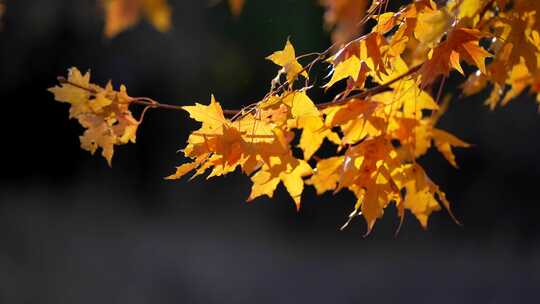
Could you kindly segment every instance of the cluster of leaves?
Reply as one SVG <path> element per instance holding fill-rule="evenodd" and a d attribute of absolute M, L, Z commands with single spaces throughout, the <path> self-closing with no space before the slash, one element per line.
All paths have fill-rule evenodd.
<path fill-rule="evenodd" d="M 90 83 L 90 73 L 82 74 L 77 68 L 70 68 L 67 79 L 60 78 L 61 85 L 49 89 L 57 101 L 70 103 L 70 118 L 75 118 L 86 130 L 80 138 L 81 148 L 94 154 L 99 147 L 103 156 L 111 166 L 115 145 L 122 145 L 130 142 L 135 143 L 137 129 L 142 120 L 135 119 L 129 109 L 132 99 L 127 94 L 125 86 L 121 86 L 119 91 L 115 91 L 110 82 L 104 88 Z"/>
<path fill-rule="evenodd" d="M 474 17 L 472 11 L 479 5 L 474 1 L 466 1 L 469 9 L 461 13 L 470 23 L 491 38 L 489 49 L 492 54 L 493 59 L 483 72 L 470 75 L 464 85 L 465 94 L 471 95 L 482 91 L 488 84 L 492 84 L 492 91 L 486 102 L 492 109 L 500 104 L 505 105 L 527 89 L 537 96 L 537 100 L 540 104 L 540 70 L 539 62 L 540 54 L 540 1 L 522 0 L 511 1 L 505 0 L 496 0 L 498 11 L 487 11 L 483 18 Z"/>
<path fill-rule="evenodd" d="M 538 63 L 540 43 L 540 22 L 537 18 L 540 3 L 526 0 L 451 0 L 442 5 L 430 0 L 418 0 L 400 8 L 398 12 L 386 12 L 388 1 L 374 1 L 366 11 L 366 1 L 326 0 L 328 24 L 334 25 L 334 45 L 323 52 L 298 56 L 289 40 L 283 49 L 266 57 L 280 68 L 271 83 L 271 90 L 261 100 L 238 111 L 224 110 L 213 95 L 208 105 L 198 104 L 180 107 L 202 126 L 190 135 L 182 153 L 192 161 L 181 165 L 166 179 L 178 179 L 193 171 L 193 177 L 208 173 L 208 178 L 239 171 L 249 176 L 253 184 L 248 201 L 264 195 L 271 197 L 281 182 L 299 210 L 304 186 L 313 186 L 318 194 L 348 190 L 358 198 L 349 219 L 361 215 L 366 221 L 368 234 L 389 205 L 395 204 L 401 222 L 408 209 L 425 228 L 431 213 L 445 207 L 451 216 L 450 205 L 444 193 L 428 176 L 417 160 L 432 147 L 438 150 L 453 167 L 457 165 L 452 149 L 470 145 L 436 126 L 449 102 L 441 102 L 444 82 L 453 70 L 465 75 L 462 63 L 467 63 L 473 72 L 464 83 L 464 94 L 475 94 L 489 85 L 493 90 L 486 103 L 493 107 L 500 103 L 504 104 L 528 88 L 536 93 L 540 93 L 540 78 Z M 71 116 L 76 117 L 87 130 L 81 138 L 82 147 L 93 152 L 99 146 L 110 163 L 113 145 L 134 141 L 137 122 L 129 113 L 128 106 L 134 103 L 153 108 L 179 108 L 148 99 L 127 97 L 124 87 L 115 93 L 109 84 L 105 89 L 89 83 L 88 74 L 84 76 L 72 68 L 68 79 L 59 87 L 51 89 L 57 100 L 71 103 Z M 317 83 L 312 80 L 311 71 L 315 64 L 329 65 L 332 71 L 330 79 L 321 85 L 334 93 L 330 101 L 313 101 L 310 91 Z M 351 39 L 353 24 L 371 19 L 374 25 L 367 34 Z M 334 146 L 335 156 L 324 158 L 318 152 L 324 141 Z M 99 124 L 88 124 L 87 117 L 97 120 Z M 315 58 L 302 65 L 310 55 Z M 119 117 L 126 114 L 127 121 Z"/>

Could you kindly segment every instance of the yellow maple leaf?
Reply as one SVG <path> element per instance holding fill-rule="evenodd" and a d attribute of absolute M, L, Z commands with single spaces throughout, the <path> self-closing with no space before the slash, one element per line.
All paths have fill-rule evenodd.
<path fill-rule="evenodd" d="M 423 43 L 431 46 L 439 42 L 440 38 L 447 32 L 451 25 L 452 19 L 449 13 L 443 8 L 439 9 L 431 10 L 425 10 L 419 13 L 417 17 L 417 22 L 416 27 L 414 31 L 415 36 L 419 41 Z"/>
<path fill-rule="evenodd" d="M 325 126 L 320 112 L 310 98 L 303 92 L 295 92 L 284 97 L 282 101 L 285 105 L 289 106 L 291 110 L 290 112 L 292 117 L 288 124 L 290 128 L 302 129 L 302 134 L 300 138 L 299 147 L 304 151 L 304 159 L 308 161 L 320 147 L 325 139 L 327 138 L 338 145 L 340 141 L 339 136 Z"/>
<path fill-rule="evenodd" d="M 333 72 L 332 77 L 329 82 L 325 85 L 326 89 L 332 87 L 335 83 L 343 79 L 352 78 L 355 82 L 360 75 L 362 63 L 358 57 L 353 55 L 344 61 L 338 63 L 335 67 Z"/>
<path fill-rule="evenodd" d="M 359 47 L 360 47 L 359 57 L 362 61 L 366 63 L 369 68 L 372 72 L 372 74 L 379 75 L 388 73 L 386 68 L 387 62 L 383 59 L 385 55 L 387 48 L 387 42 L 385 38 L 380 33 L 376 32 L 372 32 L 364 36 L 360 41 Z"/>
<path fill-rule="evenodd" d="M 110 166 L 111 164 L 114 151 L 113 147 L 117 140 L 110 130 L 110 122 L 104 120 L 94 116 L 83 115 L 79 120 L 82 126 L 86 129 L 81 137 L 80 135 L 81 148 L 88 151 L 93 155 L 99 147 L 102 149 L 102 155 L 107 161 Z"/>
<path fill-rule="evenodd" d="M 452 151 L 452 147 L 460 147 L 465 148 L 470 147 L 470 144 L 466 143 L 455 136 L 445 131 L 438 129 L 432 129 L 433 138 L 435 146 L 448 161 L 453 166 L 457 168 L 457 164 L 455 160 L 455 157 Z"/>
<path fill-rule="evenodd" d="M 440 210 L 441 205 L 445 207 L 455 222 L 459 223 L 453 215 L 450 209 L 450 204 L 446 198 L 445 193 L 440 190 L 438 186 L 434 184 L 426 174 L 422 167 L 417 164 L 405 166 L 401 171 L 402 175 L 396 175 L 395 181 L 400 188 L 404 187 L 406 190 L 406 194 L 403 205 L 402 207 L 409 210 L 414 214 L 421 224 L 423 228 L 427 228 L 427 220 L 432 212 Z"/>
<path fill-rule="evenodd" d="M 298 118 L 302 116 L 320 116 L 320 113 L 315 105 L 311 99 L 307 95 L 304 91 L 296 92 L 288 94 L 284 97 L 282 102 L 291 108 L 291 113 L 294 118 Z"/>
<path fill-rule="evenodd" d="M 325 125 L 321 117 L 314 116 L 304 116 L 299 118 L 297 122 L 297 127 L 302 129 L 302 132 L 298 146 L 303 150 L 304 154 L 304 159 L 306 160 L 310 159 L 321 146 L 323 142 L 326 138 L 331 142 L 337 145 L 341 144 L 341 140 L 337 134 L 327 127 Z"/>
<path fill-rule="evenodd" d="M 341 175 L 340 169 L 343 165 L 344 161 L 344 156 L 338 156 L 325 159 L 319 160 L 312 176 L 308 181 L 308 184 L 313 185 L 319 195 L 327 191 L 335 190 L 336 187 Z"/>
<path fill-rule="evenodd" d="M 297 210 L 300 210 L 301 195 L 304 188 L 304 184 L 303 177 L 309 176 L 312 172 L 312 169 L 306 161 L 298 161 L 294 167 L 287 165 L 287 169 L 283 171 L 283 168 L 276 169 L 271 167 L 264 167 L 253 176 L 252 179 L 253 184 L 251 193 L 248 199 L 250 201 L 260 196 L 265 195 L 271 198 L 280 181 L 284 184 L 288 192 L 293 199 Z M 281 163 L 278 167 L 282 165 Z"/>
<path fill-rule="evenodd" d="M 302 66 L 296 59 L 295 49 L 288 39 L 283 50 L 274 52 L 273 54 L 267 57 L 267 59 L 278 65 L 282 67 L 282 71 L 286 74 L 288 83 L 291 87 L 296 78 L 301 75 L 307 78 L 308 74 L 307 73 Z"/>
<path fill-rule="evenodd" d="M 207 106 L 198 103 L 194 106 L 187 106 L 181 107 L 190 114 L 190 117 L 199 122 L 201 122 L 210 129 L 214 129 L 219 128 L 226 124 L 228 124 L 227 120 L 224 116 L 223 111 L 220 104 L 216 100 L 212 94 L 210 104 Z"/>
<path fill-rule="evenodd" d="M 88 102 L 90 98 L 90 92 L 84 88 L 89 88 L 90 84 L 90 73 L 88 72 L 83 75 L 77 68 L 70 68 L 68 71 L 68 82 L 74 85 L 64 84 L 47 89 L 54 94 L 57 101 L 63 102 L 71 104 L 70 111 L 70 118 L 78 117 L 81 114 L 91 112 Z"/>
<path fill-rule="evenodd" d="M 359 196 L 357 193 L 358 200 L 356 209 L 360 210 L 367 223 L 367 230 L 366 235 L 371 232 L 377 219 L 383 216 L 383 211 L 390 202 L 394 194 L 390 185 L 389 181 L 384 180 L 384 178 L 379 178 L 380 174 L 378 177 L 366 184 L 363 192 Z"/>

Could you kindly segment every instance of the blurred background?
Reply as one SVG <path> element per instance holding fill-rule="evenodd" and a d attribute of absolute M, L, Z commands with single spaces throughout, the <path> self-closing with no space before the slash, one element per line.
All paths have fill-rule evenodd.
<path fill-rule="evenodd" d="M 92 69 L 92 81 L 103 85 L 111 78 L 115 85 L 126 83 L 130 96 L 148 96 L 165 103 L 184 105 L 209 101 L 211 92 L 228 108 L 237 108 L 265 95 L 277 68 L 263 58 L 282 47 L 289 36 L 300 54 L 325 49 L 329 44 L 329 34 L 323 30 L 323 9 L 312 0 L 248 0 L 240 18 L 233 18 L 224 2 L 209 7 L 208 1 L 172 0 L 174 30 L 161 34 L 144 22 L 110 40 L 103 38 L 103 15 L 94 0 L 8 0 L 0 38 L 0 101 L 2 105 L 2 165 L 0 179 L 0 303 L 341 303 L 396 303 L 537 303 L 540 284 L 540 187 L 540 117 L 534 97 L 522 96 L 506 107 L 491 111 L 482 104 L 486 94 L 454 102 L 440 126 L 474 145 L 471 149 L 456 150 L 460 170 L 453 169 L 435 150 L 420 160 L 431 177 L 447 194 L 463 226 L 457 226 L 444 211 L 431 216 L 429 230 L 424 231 L 409 213 L 398 237 L 393 236 L 399 222 L 392 207 L 366 239 L 364 220 L 356 220 L 343 233 L 339 230 L 356 201 L 350 193 L 317 197 L 311 187 L 304 192 L 302 211 L 296 212 L 292 201 L 280 185 L 274 199 L 260 198 L 249 204 L 244 202 L 251 188 L 248 178 L 237 173 L 221 179 L 167 182 L 163 180 L 183 159 L 175 152 L 183 147 L 188 134 L 196 127 L 183 112 L 151 111 L 139 131 L 137 144 L 116 148 L 112 169 L 101 156 L 93 156 L 79 148 L 78 136 L 83 131 L 75 120 L 68 120 L 68 106 L 54 101 L 47 88 L 55 85 L 57 76 L 66 74 L 67 68 Z M 454 74 L 446 90 L 460 92 Z"/>

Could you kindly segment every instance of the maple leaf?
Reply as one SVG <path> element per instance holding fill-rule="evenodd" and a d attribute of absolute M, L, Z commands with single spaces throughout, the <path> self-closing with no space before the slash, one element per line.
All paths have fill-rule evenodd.
<path fill-rule="evenodd" d="M 342 106 L 332 107 L 325 110 L 326 117 L 325 120 L 326 127 L 339 127 L 344 134 L 340 144 L 353 144 L 368 136 L 377 136 L 384 127 L 384 121 L 374 113 L 379 109 L 379 104 L 374 102 L 370 102 L 362 100 L 354 100 Z"/>
<path fill-rule="evenodd" d="M 360 42 L 360 59 L 364 60 L 368 65 L 371 70 L 375 72 L 376 75 L 380 75 L 381 73 L 386 74 L 387 72 L 385 67 L 385 63 L 383 59 L 383 52 L 382 50 L 386 49 L 386 40 L 381 34 L 376 32 L 372 32 L 366 36 Z"/>
<path fill-rule="evenodd" d="M 435 2 L 428 0 L 418 0 L 404 7 L 398 13 L 386 13 L 373 15 L 373 19 L 377 21 L 377 26 L 375 26 L 373 31 L 383 35 L 388 36 L 388 32 L 395 30 L 393 35 L 390 35 L 387 40 L 388 47 L 386 51 L 387 60 L 391 60 L 394 58 L 404 58 L 409 66 L 413 66 L 423 62 L 433 42 L 429 40 L 437 41 L 440 33 L 445 31 L 445 25 L 447 21 L 448 14 L 442 14 L 442 17 L 436 18 L 429 20 L 428 16 L 438 11 Z M 434 22 L 439 18 L 439 26 L 431 27 L 421 24 L 427 20 Z M 424 43 L 417 39 L 417 35 L 424 39 Z M 421 29 L 427 30 L 424 33 Z"/>
<path fill-rule="evenodd" d="M 288 192 L 293 199 L 297 210 L 300 210 L 301 195 L 304 188 L 304 184 L 303 177 L 311 175 L 312 169 L 306 161 L 297 161 L 296 164 L 286 164 L 284 169 L 284 164 L 280 163 L 271 167 L 265 166 L 252 177 L 253 186 L 248 201 L 250 201 L 260 196 L 265 195 L 271 198 L 280 181 L 284 184 Z"/>
<path fill-rule="evenodd" d="M 203 129 L 214 130 L 220 128 L 224 125 L 227 124 L 227 120 L 224 116 L 223 111 L 220 104 L 216 100 L 212 94 L 210 104 L 207 106 L 201 104 L 197 104 L 194 106 L 184 106 L 183 109 L 189 113 L 190 117 L 194 119 L 199 122 L 203 122 L 201 123 L 208 128 Z"/>
<path fill-rule="evenodd" d="M 83 75 L 77 68 L 72 68 L 68 70 L 68 80 L 72 85 L 63 84 L 49 89 L 50 92 L 54 94 L 57 101 L 63 102 L 71 104 L 70 111 L 70 118 L 75 118 L 82 114 L 91 112 L 90 105 L 89 107 L 90 92 L 84 88 L 90 88 L 90 73 L 88 72 Z"/>
<path fill-rule="evenodd" d="M 455 157 L 452 151 L 452 147 L 460 147 L 465 148 L 470 147 L 470 144 L 466 143 L 455 136 L 449 133 L 439 129 L 432 129 L 433 138 L 436 148 L 439 150 L 452 166 L 458 167 L 456 162 Z"/>
<path fill-rule="evenodd" d="M 102 148 L 102 155 L 110 165 L 113 157 L 114 151 L 113 147 L 116 141 L 115 137 L 110 130 L 110 126 L 108 122 L 96 116 L 91 116 L 83 115 L 79 121 L 82 126 L 86 129 L 81 137 L 80 135 L 81 148 L 94 154 L 98 148 Z"/>
<path fill-rule="evenodd" d="M 105 20 L 105 35 L 110 38 L 115 36 L 121 32 L 135 25 L 141 18 L 141 16 L 145 17 L 154 27 L 160 31 L 166 31 L 170 29 L 171 25 L 171 10 L 167 3 L 167 0 L 104 0 Z"/>
<path fill-rule="evenodd" d="M 319 160 L 312 176 L 307 183 L 314 186 L 316 190 L 319 195 L 327 191 L 335 190 L 341 176 L 340 168 L 344 165 L 344 156 L 337 156 L 326 159 Z"/>
<path fill-rule="evenodd" d="M 432 45 L 438 43 L 440 39 L 447 31 L 450 27 L 452 19 L 449 13 L 444 9 L 435 9 L 431 10 L 427 9 L 417 14 L 417 20 L 416 27 L 414 31 L 415 37 L 421 42 L 431 46 Z"/>
<path fill-rule="evenodd" d="M 427 93 L 419 88 L 415 81 L 411 80 L 405 80 L 392 86 L 393 90 L 394 91 L 378 94 L 373 97 L 373 100 L 383 104 L 392 109 L 401 109 L 402 111 L 403 117 L 419 119 L 422 117 L 422 110 L 437 110 L 439 107 L 433 98 Z"/>
<path fill-rule="evenodd" d="M 301 91 L 302 92 L 297 92 L 288 94 L 283 98 L 282 102 L 291 108 L 291 114 L 293 118 L 299 118 L 305 116 L 320 116 L 320 113 L 315 105 L 311 99 L 307 95 L 305 92 Z"/>
<path fill-rule="evenodd" d="M 323 120 L 322 115 L 313 102 L 304 91 L 299 92 L 285 93 L 284 97 L 278 99 L 279 106 L 277 110 L 280 116 L 284 114 L 289 115 L 281 117 L 273 116 L 274 121 L 281 125 L 286 121 L 288 129 L 301 129 L 302 131 L 298 146 L 303 150 L 305 160 L 309 160 L 320 147 L 326 138 L 332 142 L 338 144 L 339 140 L 339 136 L 325 126 Z"/>
<path fill-rule="evenodd" d="M 359 191 L 355 191 L 358 201 L 355 208 L 360 210 L 367 223 L 368 228 L 367 229 L 366 235 L 371 232 L 377 219 L 383 216 L 383 211 L 387 206 L 391 200 L 395 198 L 395 192 L 392 187 L 392 181 L 383 178 L 379 176 L 376 178 L 371 180 Z"/>
<path fill-rule="evenodd" d="M 307 78 L 308 74 L 307 73 L 302 66 L 296 59 L 295 49 L 288 39 L 283 50 L 274 52 L 274 53 L 266 58 L 282 68 L 281 72 L 285 73 L 289 84 L 291 86 L 296 78 L 301 75 Z"/>
<path fill-rule="evenodd" d="M 304 151 L 304 159 L 308 161 L 320 147 L 325 139 L 327 138 L 335 143 L 339 143 L 339 137 L 333 132 L 329 128 L 325 127 L 321 114 L 311 99 L 303 92 L 296 92 L 298 93 L 288 94 L 283 100 L 283 104 L 284 104 L 290 107 L 291 120 L 288 122 L 288 126 L 293 128 L 302 129 L 302 133 L 300 138 L 299 147 Z"/>
<path fill-rule="evenodd" d="M 353 80 L 348 83 L 346 92 L 355 89 L 362 89 L 368 76 L 380 77 L 387 73 L 385 60 L 382 59 L 387 55 L 389 49 L 385 39 L 379 32 L 373 32 L 355 40 L 340 50 L 327 61 L 333 65 L 332 78 L 324 87 L 329 88 L 342 79 L 348 79 Z"/>
<path fill-rule="evenodd" d="M 407 165 L 401 170 L 401 174 L 397 174 L 394 179 L 399 188 L 406 188 L 406 194 L 402 205 L 398 206 L 398 208 L 407 209 L 413 213 L 421 224 L 423 228 L 427 228 L 427 220 L 432 212 L 440 210 L 441 205 L 446 208 L 456 223 L 459 223 L 452 214 L 450 208 L 450 204 L 446 198 L 445 193 L 440 190 L 438 186 L 434 184 L 424 171 L 422 167 L 417 164 Z"/>
<path fill-rule="evenodd" d="M 492 55 L 479 45 L 479 39 L 484 36 L 479 30 L 457 27 L 452 30 L 448 35 L 447 40 L 438 45 L 433 51 L 431 57 L 422 67 L 419 72 L 421 76 L 421 81 L 423 86 L 428 85 L 437 79 L 439 75 L 448 76 L 452 68 L 464 74 L 460 64 L 460 60 L 465 60 L 470 64 L 476 66 L 482 73 L 486 74 L 485 59 Z"/>
<path fill-rule="evenodd" d="M 304 159 L 306 160 L 310 159 L 321 146 L 326 138 L 331 142 L 337 145 L 341 144 L 341 140 L 338 135 L 329 128 L 325 127 L 323 120 L 319 117 L 309 116 L 311 117 L 303 117 L 299 119 L 298 124 L 299 128 L 303 129 L 298 146 L 303 150 L 304 154 Z"/>
<path fill-rule="evenodd" d="M 363 88 L 369 69 L 366 63 L 361 61 L 357 56 L 353 55 L 344 61 L 337 63 L 333 71 L 332 77 L 329 82 L 325 86 L 326 88 L 330 88 L 336 83 L 341 80 L 351 78 L 354 82 L 354 87 L 359 89 Z"/>
<path fill-rule="evenodd" d="M 367 233 L 371 231 L 377 219 L 381 217 L 385 208 L 392 201 L 399 199 L 399 191 L 392 178 L 390 172 L 399 167 L 399 162 L 393 148 L 388 140 L 381 136 L 366 139 L 366 140 L 355 146 L 348 149 L 346 153 L 337 189 L 348 188 L 355 194 L 358 200 L 354 210 L 360 210 L 367 223 L 368 228 Z"/>

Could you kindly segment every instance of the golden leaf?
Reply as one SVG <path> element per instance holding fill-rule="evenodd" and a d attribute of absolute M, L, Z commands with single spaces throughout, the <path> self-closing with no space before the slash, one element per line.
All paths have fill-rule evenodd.
<path fill-rule="evenodd" d="M 289 85 L 291 85 L 298 76 L 301 75 L 307 78 L 308 74 L 296 59 L 295 49 L 288 39 L 283 50 L 274 52 L 273 54 L 267 57 L 267 59 L 282 67 L 282 71 L 286 74 Z"/>
<path fill-rule="evenodd" d="M 458 27 L 451 31 L 448 36 L 448 39 L 433 49 L 433 53 L 430 59 L 424 64 L 420 70 L 422 85 L 425 86 L 430 84 L 436 80 L 439 75 L 448 76 L 451 69 L 453 68 L 461 72 L 463 72 L 459 62 L 462 59 L 479 68 L 482 73 L 486 74 L 485 59 L 492 55 L 479 45 L 479 39 L 484 35 L 477 30 Z"/>
<path fill-rule="evenodd" d="M 437 9 L 433 10 L 425 10 L 417 15 L 417 24 L 415 30 L 414 29 L 415 36 L 419 41 L 423 43 L 431 46 L 439 42 L 440 38 L 445 34 L 450 27 L 452 19 L 449 13 L 444 9 Z"/>
<path fill-rule="evenodd" d="M 275 190 L 280 181 L 284 184 L 288 192 L 293 199 L 297 210 L 300 210 L 301 195 L 304 188 L 304 184 L 303 177 L 309 176 L 312 172 L 311 166 L 303 161 L 298 161 L 295 167 L 286 166 L 286 170 L 282 171 L 281 168 L 278 169 L 265 167 L 254 175 L 252 179 L 253 184 L 251 193 L 248 199 L 250 201 L 260 196 L 265 195 L 269 197 L 272 197 Z M 281 167 L 282 164 L 276 166 Z"/>
<path fill-rule="evenodd" d="M 443 155 L 448 161 L 453 166 L 457 168 L 457 164 L 455 160 L 455 157 L 452 151 L 452 147 L 458 147 L 467 148 L 471 145 L 463 141 L 451 134 L 442 130 L 438 129 L 432 129 L 435 146 Z"/>

